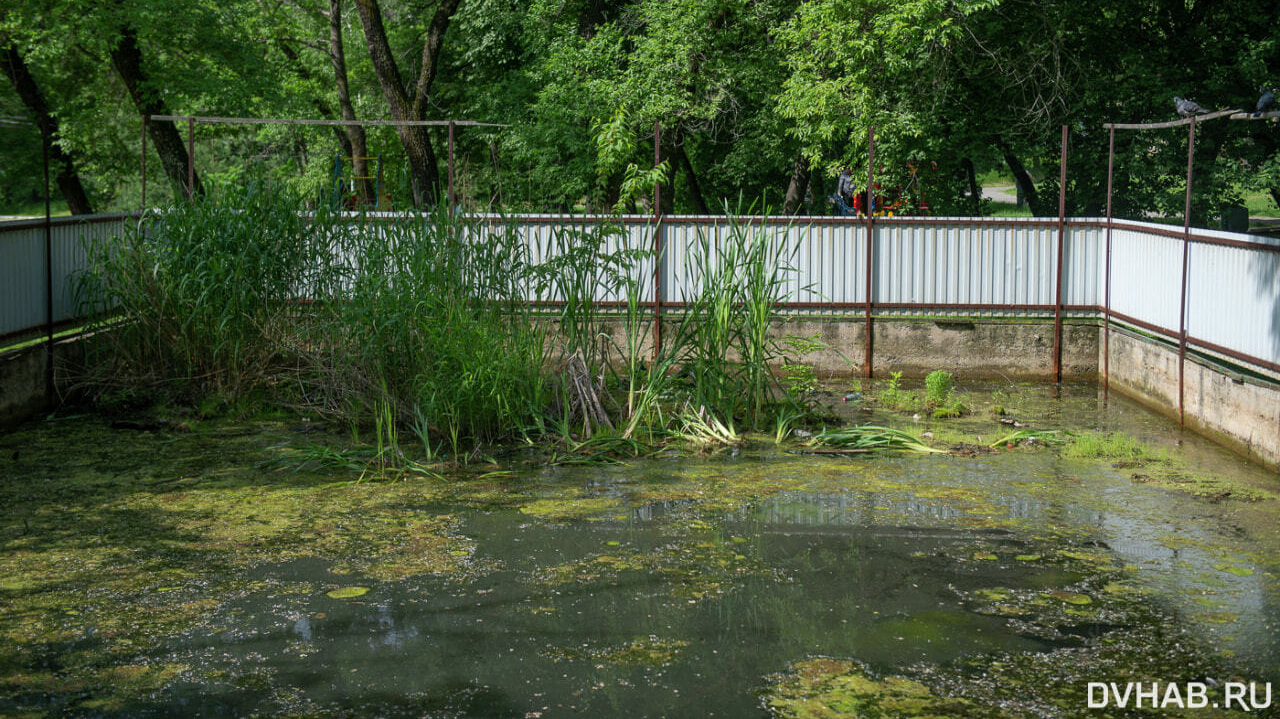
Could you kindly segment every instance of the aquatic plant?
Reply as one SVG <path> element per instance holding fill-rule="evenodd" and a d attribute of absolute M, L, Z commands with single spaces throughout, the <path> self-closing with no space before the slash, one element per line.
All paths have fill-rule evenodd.
<path fill-rule="evenodd" d="M 818 380 L 813 366 L 803 363 L 803 359 L 810 353 L 829 348 L 818 333 L 807 337 L 801 337 L 789 334 L 782 340 L 786 348 L 781 367 L 783 385 L 793 401 L 803 403 L 808 401 L 810 395 L 818 389 Z"/>
<path fill-rule="evenodd" d="M 690 404 L 707 409 L 728 423 L 741 418 L 748 427 L 761 427 L 766 420 L 775 392 L 782 389 L 769 366 L 782 356 L 770 331 L 775 307 L 791 296 L 786 287 L 787 276 L 795 271 L 791 261 L 796 249 L 770 235 L 785 230 L 767 229 L 767 224 L 745 225 L 730 215 L 724 236 L 701 232 L 686 258 L 685 273 L 694 279 L 697 292 L 683 299 L 688 309 L 672 339 L 681 353 L 692 383 Z"/>
<path fill-rule="evenodd" d="M 891 373 L 888 384 L 877 393 L 877 400 L 881 407 L 892 410 L 906 409 L 914 405 L 914 401 L 910 393 L 900 388 L 903 372 L 896 371 Z"/>
<path fill-rule="evenodd" d="M 988 446 L 992 448 L 1003 446 L 1010 448 L 1020 444 L 1034 444 L 1038 443 L 1044 445 L 1066 443 L 1071 436 L 1057 430 L 1019 429 L 992 442 Z"/>
<path fill-rule="evenodd" d="M 307 401 L 321 404 L 356 422 L 368 415 L 384 387 L 400 421 L 425 421 L 429 434 L 448 439 L 454 456 L 461 454 L 460 437 L 488 442 L 540 424 L 551 395 L 544 370 L 550 362 L 547 325 L 536 321 L 531 308 L 523 299 L 524 287 L 532 272 L 520 235 L 502 224 L 487 225 L 438 212 L 431 216 L 407 215 L 378 226 L 344 225 L 332 228 L 342 243 L 336 252 L 350 258 L 345 286 L 324 300 L 313 328 L 311 362 L 299 372 L 299 383 L 310 391 Z"/>
<path fill-rule="evenodd" d="M 1277 499 L 1280 495 L 1268 486 L 1249 485 L 1239 481 L 1228 473 L 1207 474 L 1192 470 L 1180 455 L 1161 449 L 1152 447 L 1124 432 L 1105 433 L 1085 432 L 1073 436 L 1063 450 L 1063 455 L 1085 459 L 1103 459 L 1114 460 L 1112 466 L 1118 469 L 1137 470 L 1130 473 L 1130 478 L 1137 482 L 1218 502 L 1228 499 L 1250 502 Z"/>
<path fill-rule="evenodd" d="M 925 397 L 926 407 L 931 409 L 947 404 L 951 398 L 953 391 L 953 374 L 943 370 L 934 370 L 925 377 L 925 386 L 926 392 Z"/>
<path fill-rule="evenodd" d="M 791 248 L 773 235 L 780 230 L 731 218 L 718 231 L 700 236 L 683 269 L 698 289 L 685 300 L 687 314 L 670 328 L 653 358 L 645 362 L 653 305 L 642 295 L 654 257 L 642 236 L 635 247 L 616 223 L 564 228 L 539 237 L 501 219 L 469 217 L 444 211 L 355 218 L 325 209 L 305 213 L 301 200 L 264 181 L 181 205 L 149 217 L 120 242 L 92 245 L 93 270 L 81 277 L 81 300 L 95 318 L 97 350 L 83 385 L 100 396 L 131 386 L 192 403 L 217 395 L 217 406 L 239 406 L 248 397 L 317 413 L 374 432 L 376 456 L 402 455 L 400 429 L 410 429 L 429 464 L 445 453 L 457 462 L 479 444 L 546 435 L 571 407 L 561 375 L 568 358 L 580 357 L 604 413 L 617 412 L 622 438 L 651 442 L 671 431 L 725 438 L 739 426 L 755 429 L 768 425 L 779 407 L 796 405 L 773 372 L 782 355 L 771 331 L 775 305 L 786 300 Z M 620 337 L 609 337 L 605 321 L 611 313 L 623 322 Z M 625 403 L 607 394 L 605 378 L 626 391 Z M 809 387 L 813 381 L 794 372 L 792 379 Z M 699 410 L 680 416 L 684 404 Z"/>
<path fill-rule="evenodd" d="M 807 414 L 807 412 L 793 408 L 784 408 L 778 410 L 775 414 L 774 420 L 775 424 L 774 439 L 775 444 L 781 444 L 790 436 L 794 429 L 796 424 L 803 420 Z"/>
<path fill-rule="evenodd" d="M 731 420 L 727 425 L 703 407 L 694 410 L 687 403 L 677 417 L 679 425 L 672 435 L 679 439 L 702 446 L 722 445 L 727 446 L 739 445 L 743 440 L 734 429 Z"/>
<path fill-rule="evenodd" d="M 618 383 L 626 385 L 626 397 L 623 420 L 627 425 L 629 434 L 633 429 L 631 424 L 640 408 L 642 381 L 649 374 L 644 365 L 645 347 L 645 337 L 649 335 L 652 325 L 652 315 L 643 299 L 643 280 L 634 272 L 621 275 L 621 285 L 625 299 L 622 321 L 623 334 L 621 343 L 612 335 L 608 339 L 614 351 L 621 360 L 621 371 L 624 378 Z M 653 252 L 644 253 L 638 252 L 631 256 L 635 262 L 645 258 L 657 259 Z"/>
<path fill-rule="evenodd" d="M 807 444 L 816 447 L 829 447 L 847 450 L 878 451 L 904 451 L 924 453 L 945 453 L 947 451 L 930 447 L 918 438 L 904 431 L 892 428 L 867 424 L 851 427 L 825 430 L 817 434 Z"/>
<path fill-rule="evenodd" d="M 1076 435 L 1063 452 L 1068 456 L 1083 458 L 1101 458 L 1137 461 L 1153 458 L 1149 449 L 1140 441 L 1124 432 L 1102 434 L 1089 432 Z"/>
<path fill-rule="evenodd" d="M 653 447 L 641 441 L 609 431 L 603 431 L 579 441 L 564 423 L 560 423 L 557 441 L 553 446 L 547 464 L 556 465 L 591 465 L 622 464 L 624 459 L 641 457 L 652 452 Z"/>
<path fill-rule="evenodd" d="M 446 440 L 456 456 L 463 438 L 488 441 L 540 425 L 551 394 L 546 372 L 551 362 L 548 324 L 538 321 L 524 295 L 535 274 L 522 237 L 504 223 L 452 217 L 446 212 L 353 220 L 320 208 L 314 215 L 303 213 L 300 201 L 263 182 L 215 199 L 201 198 L 145 219 L 118 242 L 90 245 L 93 269 L 80 279 L 80 300 L 93 315 L 96 344 L 83 384 L 96 394 L 128 383 L 191 399 L 217 393 L 234 401 L 253 393 L 359 424 L 372 422 L 387 404 L 394 424 L 416 424 L 425 447 Z M 559 272 L 581 277 L 581 263 L 566 262 L 539 275 L 542 280 Z"/>
<path fill-rule="evenodd" d="M 318 239 L 297 211 L 299 200 L 282 187 L 259 179 L 228 190 L 223 202 L 207 197 L 144 216 L 135 224 L 128 224 L 124 237 L 87 242 L 88 269 L 76 279 L 77 300 L 90 319 L 87 330 L 95 338 L 82 385 L 97 393 L 125 386 L 167 386 L 177 394 L 193 397 L 220 391 L 234 398 L 254 388 L 280 359 L 303 307 L 294 302 L 316 256 Z"/>
<path fill-rule="evenodd" d="M 600 350 L 603 325 L 598 299 L 613 296 L 621 289 L 639 284 L 631 269 L 652 252 L 643 248 L 628 248 L 625 243 L 626 233 L 617 222 L 597 222 L 589 225 L 584 222 L 580 226 L 554 227 L 545 247 L 537 248 L 544 257 L 542 262 L 529 264 L 530 279 L 537 296 L 551 302 L 558 331 L 555 339 L 563 345 L 563 355 L 569 356 L 581 350 L 588 367 L 597 367 L 603 360 Z M 618 248 L 610 251 L 610 244 L 617 244 Z"/>
<path fill-rule="evenodd" d="M 763 701 L 772 716 L 781 719 L 806 719 L 820 717 L 944 717 L 977 716 L 984 712 L 967 699 L 938 696 L 925 685 L 915 680 L 896 676 L 878 677 L 860 662 L 817 657 L 792 663 L 787 673 L 773 675 Z"/>
<path fill-rule="evenodd" d="M 935 419 L 943 419 L 960 417 L 967 413 L 969 409 L 964 398 L 956 395 L 954 388 L 953 375 L 945 370 L 936 370 L 926 375 L 924 409 L 930 412 Z"/>

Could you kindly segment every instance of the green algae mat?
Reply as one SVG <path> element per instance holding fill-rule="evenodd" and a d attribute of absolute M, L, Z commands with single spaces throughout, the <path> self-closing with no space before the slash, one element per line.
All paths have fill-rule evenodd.
<path fill-rule="evenodd" d="M 770 717 L 1219 716 L 1275 712 L 1280 696 L 1280 479 L 1178 431 L 1166 421 L 1083 384 L 1059 391 L 1024 385 L 997 398 L 1024 423 L 1071 432 L 1127 431 L 1165 453 L 1141 466 L 1114 457 L 1011 442 L 995 451 L 921 455 L 813 456 L 760 437 L 734 453 L 688 453 L 601 467 L 551 467 L 529 462 L 372 482 L 365 473 L 307 468 L 280 461 L 297 447 L 350 436 L 285 421 L 195 423 L 149 431 L 95 416 L 54 416 L 0 437 L 0 716 Z M 910 416 L 886 417 L 941 447 L 987 445 L 1007 432 L 993 417 L 915 423 Z M 1161 696 L 1138 707 L 1123 687 L 1136 682 Z M 1206 686 L 1203 709 L 1186 698 Z M 1232 686 L 1254 690 L 1228 701 Z"/>

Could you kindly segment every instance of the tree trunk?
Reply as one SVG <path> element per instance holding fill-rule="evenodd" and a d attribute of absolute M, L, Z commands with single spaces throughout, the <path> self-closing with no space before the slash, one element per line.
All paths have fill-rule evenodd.
<path fill-rule="evenodd" d="M 1004 159 L 1016 182 L 1021 195 L 1025 199 L 1033 216 L 1039 216 L 1043 214 L 1039 194 L 1031 177 L 1021 161 L 1011 150 L 1006 143 L 1001 140 L 998 145 Z"/>
<path fill-rule="evenodd" d="M 681 143 L 674 148 L 674 152 L 685 176 L 692 204 L 696 212 L 703 215 L 710 214 L 695 173 L 690 160 Z"/>
<path fill-rule="evenodd" d="M 810 170 L 808 161 L 803 155 L 798 153 L 793 165 L 793 169 L 784 201 L 783 212 L 787 215 L 797 215 L 803 205 L 805 194 L 809 186 Z"/>
<path fill-rule="evenodd" d="M 34 116 L 49 145 L 50 161 L 56 173 L 56 181 L 71 213 L 76 215 L 92 213 L 91 205 L 71 158 L 53 139 L 60 134 L 59 121 L 50 113 L 38 86 L 17 49 L 6 36 L 0 33 L 0 47 L 6 47 L 0 59 L 0 67 L 9 79 L 23 103 Z"/>
<path fill-rule="evenodd" d="M 438 59 L 444 35 L 461 0 L 442 0 L 429 26 L 422 53 L 420 71 L 412 99 L 408 94 L 402 80 L 387 38 L 377 0 L 356 0 L 357 9 L 361 19 L 373 66 L 393 119 L 400 121 L 424 121 L 430 97 L 430 89 L 438 72 Z M 440 180 L 434 150 L 425 126 L 401 126 L 396 129 L 408 156 L 414 187 L 414 201 L 418 207 L 438 201 Z"/>
<path fill-rule="evenodd" d="M 972 216 L 976 217 L 981 215 L 981 192 L 976 179 L 976 174 L 974 164 L 970 158 L 967 157 L 962 159 L 961 163 L 962 169 L 965 174 L 969 190 L 970 207 Z"/>
<path fill-rule="evenodd" d="M 329 54 L 334 70 L 336 88 L 342 119 L 346 121 L 353 121 L 357 119 L 350 97 L 342 34 L 342 0 L 330 0 L 330 7 L 328 16 L 330 28 L 329 47 Z M 369 177 L 370 174 L 366 160 L 368 153 L 364 127 L 359 125 L 346 125 L 345 135 L 348 140 L 347 151 L 352 158 L 353 172 L 356 177 Z M 374 198 L 376 202 L 376 189 L 370 180 L 364 179 L 356 182 L 361 198 L 366 199 Z"/>
<path fill-rule="evenodd" d="M 676 166 L 679 160 L 676 156 L 675 145 L 677 129 L 672 129 L 668 132 L 664 132 L 659 139 L 660 147 L 659 160 L 668 164 L 667 181 L 660 183 L 661 189 L 659 200 L 660 204 L 658 210 L 661 215 L 670 215 L 674 213 L 675 177 Z"/>
<path fill-rule="evenodd" d="M 142 63 L 142 57 L 134 28 L 121 28 L 120 39 L 111 51 L 112 63 L 140 114 L 147 115 L 169 115 L 169 110 L 159 95 L 150 88 Z M 168 177 L 181 195 L 189 189 L 194 194 L 203 194 L 204 190 L 198 173 L 192 173 L 193 187 L 187 188 L 190 159 L 182 135 L 171 121 L 151 120 L 148 124 L 151 139 Z"/>

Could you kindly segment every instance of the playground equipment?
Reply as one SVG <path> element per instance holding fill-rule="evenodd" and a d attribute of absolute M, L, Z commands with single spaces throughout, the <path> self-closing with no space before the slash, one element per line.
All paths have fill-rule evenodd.
<path fill-rule="evenodd" d="M 925 197 L 921 174 L 922 164 L 910 160 L 907 164 L 908 170 L 906 180 L 891 191 L 886 193 L 882 184 L 875 183 L 871 194 L 870 211 L 873 217 L 892 217 L 896 215 L 931 215 L 931 208 Z M 835 193 L 827 198 L 840 216 L 866 216 L 867 211 L 864 207 L 868 193 L 864 191 L 854 194 L 851 205 Z M 927 170 L 930 174 L 937 172 L 938 168 L 936 162 L 929 162 Z M 876 173 L 881 176 L 882 171 Z"/>
<path fill-rule="evenodd" d="M 336 155 L 333 169 L 333 202 L 344 209 L 355 209 L 364 208 L 388 212 L 391 208 L 390 196 L 386 191 L 383 176 L 383 165 L 381 156 L 355 158 Z M 372 175 L 355 176 L 355 159 L 363 160 L 367 167 L 373 162 L 376 169 Z M 358 184 L 363 181 L 373 181 L 373 197 L 364 197 Z"/>

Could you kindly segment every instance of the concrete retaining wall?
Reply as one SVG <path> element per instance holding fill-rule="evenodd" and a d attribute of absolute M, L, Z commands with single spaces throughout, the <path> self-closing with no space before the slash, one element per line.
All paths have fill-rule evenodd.
<path fill-rule="evenodd" d="M 908 377 L 922 377 L 940 368 L 970 378 L 1002 378 L 1028 380 L 1053 380 L 1053 327 L 1051 323 L 999 320 L 924 320 L 878 319 L 873 322 L 873 375 L 884 378 L 897 371 Z M 865 368 L 864 319 L 796 317 L 780 318 L 772 327 L 771 336 L 780 343 L 790 335 L 806 338 L 816 336 L 830 348 L 804 355 L 803 362 L 814 367 L 819 376 L 863 376 Z M 1064 326 L 1062 370 L 1064 378 L 1091 379 L 1098 377 L 1098 325 L 1087 322 Z M 621 322 L 605 322 L 601 331 L 614 337 L 617 345 L 625 345 Z M 681 320 L 668 317 L 663 323 L 665 336 L 673 336 Z M 646 335 L 644 354 L 651 353 L 650 335 Z"/>
<path fill-rule="evenodd" d="M 1272 468 L 1280 469 L 1280 387 L 1210 366 L 1189 356 L 1185 364 L 1183 397 L 1186 425 Z M 1110 386 L 1175 419 L 1178 415 L 1178 347 L 1113 327 L 1110 342 Z"/>
<path fill-rule="evenodd" d="M 7 428 L 44 409 L 49 405 L 47 394 L 47 362 L 45 346 L 36 346 L 25 349 L 0 355 L 0 428 Z"/>
<path fill-rule="evenodd" d="M 54 403 L 48 395 L 48 364 L 45 345 L 40 344 L 26 348 L 0 354 L 0 429 L 7 429 L 40 412 L 50 409 Z M 64 387 L 67 374 L 64 368 L 72 363 L 83 364 L 83 345 L 76 339 L 56 340 L 54 344 L 54 373 L 57 387 Z"/>
<path fill-rule="evenodd" d="M 906 376 L 923 376 L 934 370 L 943 369 L 970 378 L 1053 379 L 1053 325 L 1043 323 L 990 320 L 895 320 L 879 319 L 874 321 L 872 369 L 875 376 L 887 376 L 892 372 L 901 372 Z M 779 324 L 778 335 L 810 336 L 816 333 L 837 352 L 814 353 L 807 358 L 821 372 L 861 374 L 865 371 L 864 322 L 860 320 L 792 319 Z M 1062 359 L 1062 376 L 1078 379 L 1095 377 L 1098 369 L 1098 329 L 1093 323 L 1064 325 Z"/>

